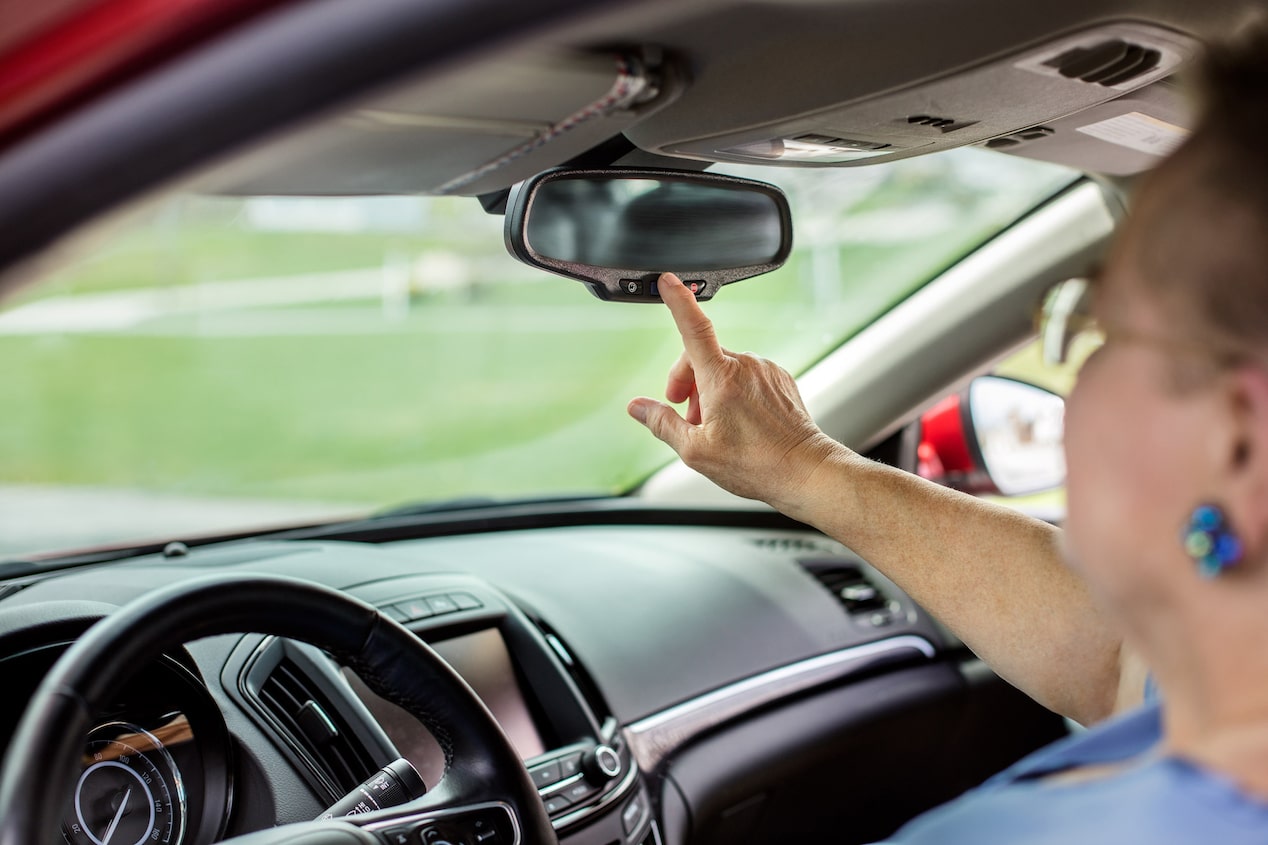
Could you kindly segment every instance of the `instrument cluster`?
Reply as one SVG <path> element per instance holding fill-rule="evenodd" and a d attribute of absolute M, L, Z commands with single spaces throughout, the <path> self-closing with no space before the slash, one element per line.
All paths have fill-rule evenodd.
<path fill-rule="evenodd" d="M 191 665 L 179 655 L 163 658 L 137 672 L 113 703 L 96 717 L 95 726 L 83 739 L 82 767 L 62 813 L 61 836 L 70 845 L 204 845 L 219 838 L 227 818 L 231 785 L 230 747 L 223 717 Z M 0 670 L 11 692 L 0 706 L 0 725 L 6 726 L 0 744 L 5 749 L 32 692 L 68 644 L 56 643 L 0 658 Z"/>

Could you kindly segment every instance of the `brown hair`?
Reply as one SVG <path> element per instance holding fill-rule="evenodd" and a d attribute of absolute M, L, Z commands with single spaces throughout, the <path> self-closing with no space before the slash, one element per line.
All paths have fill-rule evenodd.
<path fill-rule="evenodd" d="M 1141 210 L 1147 217 L 1144 234 L 1135 244 L 1139 263 L 1150 286 L 1164 294 L 1184 329 L 1219 347 L 1262 359 L 1268 350 L 1268 28 L 1259 26 L 1209 50 L 1197 73 L 1200 95 L 1200 117 L 1194 134 L 1142 191 Z"/>

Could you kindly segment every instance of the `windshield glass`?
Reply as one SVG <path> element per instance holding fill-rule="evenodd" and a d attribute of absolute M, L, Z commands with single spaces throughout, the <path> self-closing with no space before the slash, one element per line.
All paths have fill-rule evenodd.
<path fill-rule="evenodd" d="M 236 198 L 174 195 L 102 238 L 101 248 L 0 304 L 0 559 L 106 543 L 162 540 L 352 516 L 409 501 L 621 493 L 674 457 L 624 413 L 629 397 L 663 394 L 665 373 L 682 349 L 667 313 L 659 306 L 600 303 L 579 283 L 529 268 L 506 255 L 500 217 L 487 215 L 472 198 Z M 793 210 L 796 250 L 782 270 L 728 287 L 706 306 L 728 348 L 759 352 L 798 373 L 1077 176 L 1060 168 L 973 149 L 868 167 L 827 170 L 724 167 L 724 171 L 775 182 L 788 193 Z"/>

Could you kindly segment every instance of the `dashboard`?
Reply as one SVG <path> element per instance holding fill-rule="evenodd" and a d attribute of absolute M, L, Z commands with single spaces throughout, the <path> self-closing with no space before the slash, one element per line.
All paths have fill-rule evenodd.
<path fill-rule="evenodd" d="M 477 693 L 522 757 L 561 841 L 570 845 L 640 845 L 771 840 L 794 832 L 859 843 L 882 838 L 907 818 L 954 795 L 1065 730 L 1063 723 L 994 677 L 939 624 L 867 563 L 824 536 L 773 516 L 702 512 L 684 524 L 597 515 L 563 524 L 476 531 L 413 530 L 398 521 L 390 531 L 222 543 L 0 581 L 0 666 L 8 691 L 0 715 L 0 746 L 53 661 L 92 622 L 152 588 L 217 573 L 248 572 L 295 576 L 336 588 L 377 607 L 433 647 Z M 432 790 L 445 774 L 445 755 L 428 729 L 327 654 L 303 643 L 247 632 L 198 640 L 138 671 L 84 739 L 83 769 L 62 818 L 64 841 L 97 845 L 199 845 L 283 823 L 317 818 L 381 767 L 403 756 Z"/>

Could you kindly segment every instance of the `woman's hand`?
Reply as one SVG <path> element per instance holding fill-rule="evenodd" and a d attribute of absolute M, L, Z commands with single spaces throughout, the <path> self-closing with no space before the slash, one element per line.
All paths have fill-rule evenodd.
<path fill-rule="evenodd" d="M 736 495 L 762 500 L 782 510 L 792 506 L 806 490 L 815 471 L 831 454 L 846 450 L 819 430 L 806 410 L 793 377 L 773 363 L 749 353 L 734 354 L 721 347 L 712 324 L 695 299 L 674 274 L 661 275 L 658 287 L 683 339 L 684 352 L 670 371 L 666 393 L 670 403 L 688 402 L 685 418 L 668 405 L 643 396 L 630 401 L 627 412 L 678 453 L 685 463 Z"/>

